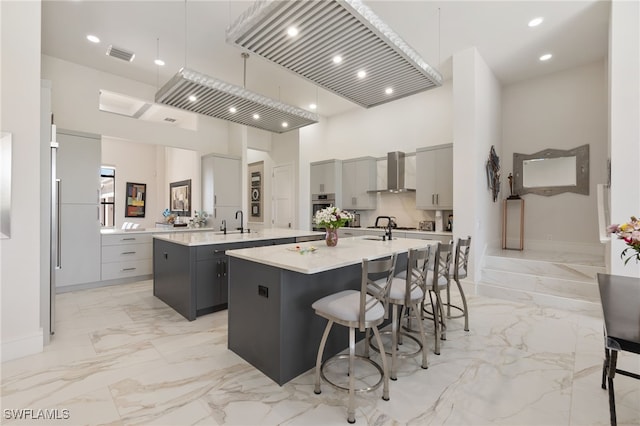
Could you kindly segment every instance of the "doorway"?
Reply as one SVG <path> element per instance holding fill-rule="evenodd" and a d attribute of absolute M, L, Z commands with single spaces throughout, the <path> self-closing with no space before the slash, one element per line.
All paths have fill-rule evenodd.
<path fill-rule="evenodd" d="M 293 209 L 294 190 L 293 177 L 293 168 L 291 164 L 285 164 L 273 168 L 272 198 L 273 200 L 272 215 L 272 225 L 276 228 L 291 228 L 294 226 Z"/>

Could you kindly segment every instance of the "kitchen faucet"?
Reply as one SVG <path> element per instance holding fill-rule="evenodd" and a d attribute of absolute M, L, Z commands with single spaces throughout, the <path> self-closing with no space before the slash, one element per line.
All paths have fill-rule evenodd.
<path fill-rule="evenodd" d="M 388 221 L 385 233 L 384 235 L 389 239 L 387 240 L 392 240 L 392 232 L 393 222 L 392 217 L 388 216 L 378 216 L 376 219 L 375 225 L 377 228 L 379 219 L 387 219 Z"/>
<path fill-rule="evenodd" d="M 242 210 L 238 210 L 237 212 L 236 210 L 235 216 L 236 220 L 238 218 L 238 214 L 240 214 L 240 225 L 239 229 L 242 235 L 243 231 L 244 233 L 243 222 L 243 212 Z"/>
<path fill-rule="evenodd" d="M 226 219 L 222 219 L 222 222 L 221 229 L 224 233 L 225 236 L 227 232 Z"/>

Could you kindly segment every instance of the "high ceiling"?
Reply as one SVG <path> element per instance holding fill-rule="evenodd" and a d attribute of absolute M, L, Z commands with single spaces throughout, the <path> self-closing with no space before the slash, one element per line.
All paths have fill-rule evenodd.
<path fill-rule="evenodd" d="M 42 10 L 42 53 L 48 55 L 159 87 L 172 77 L 185 64 L 190 68 L 236 85 L 243 86 L 243 60 L 239 49 L 225 42 L 225 29 L 253 2 L 241 1 L 166 0 L 162 1 L 56 1 L 44 0 Z M 364 1 L 384 21 L 447 79 L 452 75 L 452 55 L 474 45 L 503 85 L 593 62 L 606 57 L 610 3 L 604 0 L 536 1 Z M 310 103 L 318 103 L 318 114 L 329 116 L 360 107 L 325 91 L 281 68 L 253 55 L 247 60 L 246 89 L 307 109 Z M 130 63 L 107 56 L 105 52 L 110 44 L 135 52 L 135 59 Z M 544 17 L 544 22 L 536 28 L 529 28 L 526 23 L 538 16 Z M 98 45 L 86 41 L 87 34 L 94 34 L 102 40 Z M 546 62 L 538 61 L 539 56 L 549 51 L 554 57 Z M 153 63 L 158 55 L 167 64 L 161 68 Z"/>

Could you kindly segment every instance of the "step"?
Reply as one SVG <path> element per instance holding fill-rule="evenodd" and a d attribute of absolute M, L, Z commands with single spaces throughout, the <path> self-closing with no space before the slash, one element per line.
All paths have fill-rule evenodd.
<path fill-rule="evenodd" d="M 483 268 L 510 272 L 523 273 L 533 275 L 578 281 L 597 281 L 597 273 L 605 273 L 605 266 L 596 259 L 589 260 L 581 259 L 569 259 L 566 255 L 564 259 L 560 256 L 554 259 L 543 259 L 516 257 L 507 257 L 503 255 L 485 255 Z M 546 256 L 550 256 L 547 252 Z"/>
<path fill-rule="evenodd" d="M 589 315 L 598 318 L 602 318 L 602 311 L 601 304 L 585 300 L 580 300 L 575 298 L 563 297 L 555 295 L 521 290 L 512 288 L 506 288 L 481 281 L 477 283 L 477 294 L 487 297 L 520 302 L 569 311 Z"/>
<path fill-rule="evenodd" d="M 488 285 L 527 292 L 552 295 L 595 303 L 599 303 L 599 294 L 596 279 L 586 279 L 582 277 L 578 280 L 559 278 L 554 276 L 540 275 L 528 273 L 515 272 L 502 269 L 483 268 L 481 280 Z"/>

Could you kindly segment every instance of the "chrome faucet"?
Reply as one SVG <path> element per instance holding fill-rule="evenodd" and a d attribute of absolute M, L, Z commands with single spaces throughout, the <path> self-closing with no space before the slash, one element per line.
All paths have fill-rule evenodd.
<path fill-rule="evenodd" d="M 244 233 L 243 222 L 243 212 L 242 210 L 238 210 L 237 212 L 236 210 L 235 216 L 236 220 L 238 218 L 238 214 L 240 214 L 240 225 L 239 229 L 241 233 Z"/>
<path fill-rule="evenodd" d="M 225 236 L 227 232 L 227 230 L 226 219 L 222 219 L 222 222 L 221 229 L 224 233 Z"/>
<path fill-rule="evenodd" d="M 388 220 L 385 232 L 384 236 L 388 238 L 388 240 L 392 240 L 392 233 L 393 223 L 392 217 L 388 216 L 378 216 L 376 219 L 375 225 L 377 228 L 379 219 L 386 219 Z"/>

